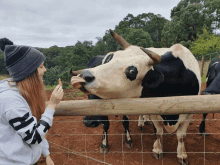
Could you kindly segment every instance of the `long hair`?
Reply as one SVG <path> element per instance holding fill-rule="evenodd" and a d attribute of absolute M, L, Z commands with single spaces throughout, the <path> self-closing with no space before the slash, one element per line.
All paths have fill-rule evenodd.
<path fill-rule="evenodd" d="M 34 73 L 23 80 L 18 82 L 16 82 L 18 89 L 22 96 L 24 97 L 28 104 L 32 112 L 33 116 L 35 116 L 37 119 L 38 122 L 45 110 L 45 104 L 47 100 L 47 98 L 44 84 L 40 77 L 39 76 L 37 69 L 36 70 Z"/>

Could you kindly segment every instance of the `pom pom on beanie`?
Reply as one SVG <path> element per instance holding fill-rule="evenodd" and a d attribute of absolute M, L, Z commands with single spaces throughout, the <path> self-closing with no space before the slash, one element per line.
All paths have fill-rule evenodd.
<path fill-rule="evenodd" d="M 4 52 L 6 44 L 7 45 L 13 45 L 13 42 L 6 38 L 2 38 L 1 40 L 0 38 L 0 49 Z"/>

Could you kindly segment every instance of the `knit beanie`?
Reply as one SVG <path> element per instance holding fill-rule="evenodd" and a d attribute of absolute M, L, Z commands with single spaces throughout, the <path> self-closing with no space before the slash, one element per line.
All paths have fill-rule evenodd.
<path fill-rule="evenodd" d="M 1 40 L 0 38 L 0 48 L 4 53 L 4 60 L 6 67 L 6 68 L 9 72 L 10 76 L 12 77 L 13 81 L 17 81 L 15 82 L 21 81 L 31 75 L 40 65 L 46 58 L 41 52 L 36 49 L 29 46 L 13 45 L 13 42 L 6 38 L 2 38 Z"/>

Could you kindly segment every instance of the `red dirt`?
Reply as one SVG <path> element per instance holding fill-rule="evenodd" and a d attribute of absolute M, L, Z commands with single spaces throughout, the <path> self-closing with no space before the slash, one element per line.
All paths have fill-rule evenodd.
<path fill-rule="evenodd" d="M 130 121 L 130 131 L 132 135 L 134 145 L 132 149 L 127 149 L 124 144 L 123 127 L 121 123 L 122 117 L 109 116 L 109 119 L 114 121 L 110 121 L 110 128 L 108 133 L 109 145 L 109 153 L 105 154 L 101 154 L 99 151 L 99 144 L 101 140 L 103 130 L 101 125 L 97 128 L 87 128 L 82 124 L 83 116 L 55 116 L 53 125 L 47 134 L 47 138 L 50 144 L 50 148 L 51 156 L 55 164 L 56 165 L 99 165 L 104 164 L 75 154 L 69 152 L 82 152 L 79 154 L 88 156 L 113 165 L 141 165 L 145 164 L 154 165 L 178 165 L 176 154 L 177 146 L 177 139 L 175 134 L 163 135 L 164 145 L 164 152 L 167 152 L 162 160 L 155 160 L 151 154 L 154 141 L 153 126 L 149 125 L 145 126 L 146 129 L 143 133 L 139 128 L 137 122 L 139 116 L 129 116 L 131 120 L 137 120 L 135 121 Z M 212 120 L 206 122 L 206 131 L 213 134 L 205 137 L 198 134 L 198 126 L 201 121 L 193 121 L 189 126 L 187 132 L 186 141 L 185 145 L 189 160 L 190 165 L 215 165 L 220 164 L 220 134 L 220 120 Z M 83 95 L 75 95 L 71 98 L 66 95 L 69 93 L 75 93 L 79 91 L 67 89 L 63 100 L 83 99 L 87 99 L 87 96 Z M 202 120 L 202 114 L 194 114 L 194 119 Z M 41 157 L 38 165 L 45 165 L 45 163 Z M 209 114 L 206 119 L 212 119 L 214 115 Z M 220 119 L 220 114 L 215 114 L 215 119 Z M 202 90 L 205 89 L 205 82 L 202 85 Z M 49 97 L 52 91 L 48 91 L 48 97 Z M 209 153 L 204 154 L 204 151 Z"/>

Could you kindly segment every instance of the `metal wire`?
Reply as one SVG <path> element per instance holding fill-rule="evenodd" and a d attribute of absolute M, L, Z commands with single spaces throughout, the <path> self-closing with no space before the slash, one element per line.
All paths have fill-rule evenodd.
<path fill-rule="evenodd" d="M 103 135 L 102 133 L 98 134 L 90 133 L 92 134 L 88 133 L 86 134 L 48 134 L 47 136 L 51 136 L 51 140 L 54 136 L 65 136 L 69 137 L 67 139 L 69 140 L 71 136 L 85 136 L 85 151 L 76 152 L 69 149 L 69 145 L 68 144 L 68 148 L 66 148 L 58 144 L 54 143 L 49 140 L 47 141 L 53 146 L 50 146 L 50 150 L 52 154 L 61 153 L 67 153 L 69 159 L 69 154 L 72 154 L 84 157 L 86 158 L 87 165 L 88 165 L 88 159 L 90 159 L 100 163 L 111 165 L 108 163 L 106 163 L 105 158 L 105 154 L 103 154 L 104 161 L 99 160 L 88 156 L 88 154 L 92 153 L 93 154 L 100 154 L 100 152 L 98 151 L 88 151 L 87 148 L 87 139 L 89 139 L 89 136 L 93 135 L 97 135 L 101 136 Z M 122 154 L 122 157 L 123 165 L 126 163 L 124 163 L 125 159 L 124 154 L 141 154 L 141 161 L 142 165 L 144 164 L 144 154 L 153 154 L 153 152 L 151 151 L 144 151 L 143 140 L 143 136 L 152 136 L 156 134 L 157 133 L 145 133 L 141 132 L 143 133 L 130 133 L 131 136 L 140 136 L 141 140 L 141 151 L 134 151 L 136 152 L 130 151 L 125 151 L 124 148 L 124 144 L 123 140 L 125 135 L 124 133 L 108 133 L 109 136 L 121 136 L 122 138 L 122 150 L 120 151 L 109 151 L 108 153 L 118 154 Z M 220 150 L 219 152 L 213 151 L 214 152 L 207 151 L 206 153 L 205 143 L 206 145 L 206 138 L 204 135 L 204 151 L 192 152 L 188 151 L 187 153 L 186 151 L 183 153 L 190 154 L 203 154 L 204 156 L 204 165 L 205 165 L 206 158 L 205 160 L 206 154 L 220 154 Z M 63 120 L 61 121 L 53 121 L 58 123 L 63 122 L 81 122 L 83 121 L 69 120 Z M 210 135 L 220 135 L 220 132 L 214 132 L 212 133 L 204 133 L 203 135 L 209 134 Z M 177 135 L 177 133 L 168 133 L 164 132 L 162 136 L 171 135 Z M 205 121 L 210 121 L 215 122 L 220 120 L 220 119 L 205 119 Z M 195 133 L 197 132 L 189 133 L 191 132 L 185 134 L 190 135 L 201 135 L 201 133 Z M 163 154 L 167 154 L 169 153 L 173 154 L 177 154 L 177 152 L 171 152 L 163 151 Z M 52 148 L 60 149 L 61 151 L 62 152 L 58 152 L 52 151 Z M 190 122 L 197 121 L 202 121 L 202 119 L 191 119 Z M 116 122 L 122 121 L 124 120 L 107 120 Z M 132 121 L 138 122 L 138 120 L 129 120 L 129 122 Z M 166 120 L 169 121 L 178 121 L 176 120 Z M 162 157 L 162 165 L 163 163 L 164 159 Z M 162 120 L 154 120 L 157 121 L 164 121 Z M 102 120 L 105 121 L 107 121 L 106 120 Z M 188 120 L 183 120 L 186 121 Z"/>

